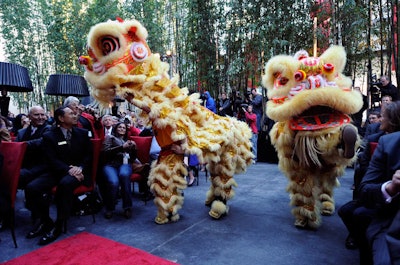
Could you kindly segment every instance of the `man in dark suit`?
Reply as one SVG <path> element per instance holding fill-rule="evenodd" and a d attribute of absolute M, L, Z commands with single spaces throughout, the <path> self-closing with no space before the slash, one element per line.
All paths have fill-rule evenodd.
<path fill-rule="evenodd" d="M 50 129 L 50 126 L 46 124 L 46 118 L 44 109 L 40 106 L 32 106 L 29 111 L 28 116 L 30 120 L 30 125 L 27 127 L 19 130 L 16 139 L 17 142 L 27 142 L 27 147 L 19 177 L 18 188 L 27 190 L 25 189 L 32 181 L 41 176 L 45 177 L 48 173 L 46 161 L 41 148 L 42 138 L 43 134 Z M 34 205 L 35 201 L 31 201 L 29 195 L 26 199 L 26 206 L 31 212 L 32 221 L 35 221 L 40 215 L 36 210 Z M 34 232 L 44 226 L 39 222 L 34 230 L 30 231 L 27 236 L 29 239 Z"/>
<path fill-rule="evenodd" d="M 47 174 L 47 166 L 41 149 L 42 137 L 43 134 L 50 129 L 50 126 L 46 124 L 46 117 L 44 109 L 40 106 L 32 106 L 29 111 L 28 116 L 30 120 L 30 124 L 27 128 L 21 129 L 18 132 L 16 140 L 18 142 L 27 142 L 27 149 L 25 153 L 23 162 L 20 174 L 18 186 L 21 189 L 25 189 L 26 185 L 36 178 L 43 174 Z"/>
<path fill-rule="evenodd" d="M 388 229 L 400 205 L 400 196 L 395 196 L 400 193 L 400 158 L 399 154 L 400 146 L 400 102 L 396 101 L 388 105 L 383 113 L 382 120 L 381 129 L 390 133 L 380 137 L 378 145 L 371 160 L 367 171 L 360 185 L 360 200 L 366 207 L 375 208 L 377 213 L 372 217 L 371 222 L 366 232 L 367 239 L 372 251 L 371 253 L 360 253 L 360 255 L 367 256 L 372 254 L 373 264 L 391 264 L 389 252 L 385 237 Z M 364 263 L 366 264 L 372 264 L 372 260 Z"/>
<path fill-rule="evenodd" d="M 44 245 L 56 240 L 61 233 L 64 224 L 70 214 L 73 201 L 73 190 L 82 184 L 89 186 L 91 183 L 91 172 L 92 148 L 90 138 L 87 130 L 76 127 L 77 121 L 77 115 L 69 107 L 61 107 L 56 110 L 54 114 L 57 126 L 44 134 L 42 146 L 45 155 L 48 162 L 50 177 L 44 177 L 35 180 L 36 188 L 32 192 L 36 201 L 36 205 L 40 210 L 42 223 L 45 224 L 45 235 L 40 239 L 39 244 Z M 57 218 L 54 225 L 49 215 L 48 205 L 41 195 L 50 192 L 53 186 L 57 186 L 57 190 L 55 196 L 55 200 L 57 208 Z M 28 190 L 27 194 L 32 194 Z M 34 236 L 39 236 L 39 233 Z"/>

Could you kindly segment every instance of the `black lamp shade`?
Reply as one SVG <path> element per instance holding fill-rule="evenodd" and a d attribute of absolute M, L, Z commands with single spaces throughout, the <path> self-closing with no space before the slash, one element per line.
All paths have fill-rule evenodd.
<path fill-rule="evenodd" d="M 82 76 L 67 74 L 54 74 L 49 76 L 49 80 L 47 84 L 45 93 L 49 95 L 64 95 L 81 97 L 85 96 L 89 96 L 89 92 L 88 87 L 86 81 Z"/>
<path fill-rule="evenodd" d="M 11 92 L 29 92 L 33 91 L 33 87 L 29 75 L 27 68 L 16 64 L 8 63 L 4 62 L 0 62 L 0 90 L 4 90 Z"/>

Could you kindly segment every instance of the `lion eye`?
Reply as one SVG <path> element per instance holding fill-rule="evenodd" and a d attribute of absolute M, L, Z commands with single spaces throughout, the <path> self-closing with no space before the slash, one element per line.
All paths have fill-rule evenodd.
<path fill-rule="evenodd" d="M 111 53 L 120 49 L 119 39 L 111 36 L 104 36 L 100 41 L 100 45 L 102 52 L 103 56 L 105 56 Z"/>
<path fill-rule="evenodd" d="M 278 81 L 279 85 L 283 86 L 287 84 L 289 80 L 289 79 L 285 77 L 282 77 L 278 79 Z"/>

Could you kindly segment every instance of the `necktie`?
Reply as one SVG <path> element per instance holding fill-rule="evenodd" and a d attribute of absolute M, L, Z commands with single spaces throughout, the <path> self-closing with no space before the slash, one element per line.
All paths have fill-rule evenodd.
<path fill-rule="evenodd" d="M 37 128 L 35 127 L 31 127 L 31 135 L 32 135 L 36 132 Z"/>
<path fill-rule="evenodd" d="M 69 146 L 70 144 L 71 146 L 71 140 L 72 134 L 71 130 L 67 130 L 66 139 L 66 140 Z"/>

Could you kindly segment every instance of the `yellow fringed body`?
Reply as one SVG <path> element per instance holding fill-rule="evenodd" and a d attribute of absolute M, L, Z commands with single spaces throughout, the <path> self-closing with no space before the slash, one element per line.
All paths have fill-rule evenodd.
<path fill-rule="evenodd" d="M 279 166 L 289 180 L 287 189 L 289 193 L 296 227 L 316 229 L 321 225 L 321 215 L 332 215 L 336 209 L 333 194 L 334 187 L 338 185 L 338 178 L 343 174 L 346 167 L 354 162 L 357 157 L 345 157 L 343 133 L 344 129 L 354 132 L 353 151 L 357 149 L 360 143 L 356 128 L 346 114 L 356 113 L 362 107 L 362 99 L 360 93 L 350 90 L 351 80 L 341 74 L 344 68 L 346 57 L 344 49 L 338 46 L 333 46 L 318 58 L 299 59 L 294 56 L 279 55 L 270 59 L 266 66 L 265 74 L 263 76 L 263 84 L 268 90 L 267 116 L 276 121 L 270 133 L 271 142 L 277 151 L 279 160 Z M 304 50 L 300 54 L 307 54 Z M 314 65 L 308 64 L 314 61 Z M 325 72 L 324 69 L 332 69 Z M 296 79 L 296 75 L 302 77 Z"/>
<path fill-rule="evenodd" d="M 188 95 L 188 88 L 178 88 L 178 78 L 169 79 L 168 73 L 168 64 L 160 61 L 160 56 L 152 54 L 145 40 L 147 36 L 147 30 L 136 20 L 129 21 L 109 21 L 93 26 L 88 37 L 89 55 L 93 62 L 93 67 L 86 67 L 85 77 L 92 85 L 92 95 L 98 100 L 107 104 L 117 95 L 125 98 L 138 107 L 148 111 L 143 111 L 142 115 L 149 123 L 162 150 L 158 161 L 154 162 L 151 169 L 148 183 L 155 196 L 154 201 L 158 210 L 155 222 L 161 224 L 179 220 L 178 210 L 183 206 L 182 190 L 186 188 L 186 180 L 182 177 L 188 173 L 183 165 L 183 155 L 172 152 L 171 146 L 178 145 L 187 154 L 197 154 L 200 163 L 206 163 L 211 179 L 211 186 L 207 194 L 206 204 L 211 205 L 210 216 L 217 219 L 226 214 L 228 210 L 227 201 L 232 198 L 234 194 L 233 187 L 238 186 L 233 178 L 234 174 L 245 171 L 247 166 L 251 164 L 253 158 L 250 141 L 251 132 L 247 124 L 232 118 L 218 116 L 202 106 L 198 94 Z M 133 58 L 125 58 L 130 53 Z"/>

